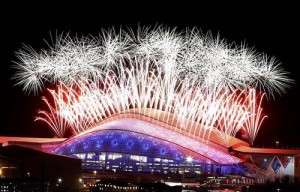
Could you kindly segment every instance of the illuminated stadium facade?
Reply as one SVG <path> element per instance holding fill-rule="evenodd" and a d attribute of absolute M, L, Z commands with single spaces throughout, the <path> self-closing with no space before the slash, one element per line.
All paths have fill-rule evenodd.
<path fill-rule="evenodd" d="M 81 159 L 82 163 L 82 168 L 84 172 L 102 172 L 159 174 L 168 175 L 176 174 L 219 175 L 223 176 L 230 175 L 236 175 L 243 179 L 239 181 L 247 183 L 251 182 L 260 183 L 282 177 L 287 176 L 298 179 L 300 175 L 300 150 L 292 149 L 278 149 L 256 148 L 250 147 L 248 143 L 233 137 L 230 139 L 230 143 L 225 143 L 219 135 L 213 131 L 209 141 L 196 139 L 188 136 L 188 133 L 174 131 L 172 126 L 165 121 L 161 121 L 156 115 L 151 117 L 132 113 L 116 115 L 94 126 L 90 129 L 68 139 L 62 138 L 18 138 L 0 137 L 0 142 L 3 146 L 12 145 L 18 145 L 35 149 L 50 153 Z"/>
<path fill-rule="evenodd" d="M 293 177 L 298 174 L 300 150 L 267 149 L 251 148 L 247 143 L 236 138 L 232 137 L 230 144 L 226 144 L 216 133 L 212 133 L 211 141 L 203 141 L 189 137 L 187 133 L 179 133 L 172 130 L 172 126 L 155 118 L 132 113 L 117 115 L 108 120 L 97 125 L 90 129 L 67 140 L 54 149 L 50 152 L 60 155 L 65 155 L 82 160 L 83 169 L 89 171 L 102 171 L 146 173 L 157 173 L 168 174 L 177 173 L 181 174 L 185 173 L 202 174 L 208 175 L 212 174 L 223 175 L 238 175 L 245 176 L 249 178 L 255 178 L 260 182 L 267 180 L 272 180 L 287 175 Z"/>
<path fill-rule="evenodd" d="M 99 38 L 84 37 L 76 38 L 59 36 L 53 47 L 48 50 L 43 50 L 39 53 L 28 48 L 18 53 L 20 62 L 16 64 L 17 72 L 15 77 L 25 91 L 38 93 L 46 83 L 55 84 L 56 88 L 48 91 L 48 97 L 43 97 L 48 109 L 40 111 L 36 119 L 47 123 L 58 137 L 64 137 L 72 131 L 71 137 L 49 151 L 53 153 L 81 159 L 84 170 L 122 171 L 135 172 L 183 173 L 187 172 L 201 174 L 243 175 L 259 179 L 274 179 L 280 175 L 300 175 L 296 170 L 299 163 L 299 150 L 279 150 L 250 148 L 265 118 L 261 104 L 264 98 L 274 97 L 276 93 L 284 93 L 291 81 L 275 59 L 240 46 L 229 45 L 218 37 L 214 40 L 210 34 L 204 35 L 196 29 L 188 30 L 184 33 L 177 33 L 175 29 L 167 29 L 159 27 L 154 29 L 148 28 L 139 28 L 135 35 L 134 31 L 116 33 L 114 29 L 103 32 Z M 242 134 L 245 141 L 235 138 L 237 134 Z"/>
<path fill-rule="evenodd" d="M 97 127 L 71 139 L 54 150 L 53 153 L 74 156 L 83 159 L 83 166 L 88 169 L 103 169 L 127 171 L 132 171 L 136 172 L 140 171 L 149 172 L 153 171 L 157 172 L 185 172 L 186 167 L 191 168 L 196 172 L 201 173 L 201 167 L 196 167 L 205 164 L 235 164 L 241 161 L 237 158 L 215 148 L 188 137 L 151 123 L 145 121 L 132 118 L 123 118 Z M 193 167 L 194 164 L 198 166 Z"/>

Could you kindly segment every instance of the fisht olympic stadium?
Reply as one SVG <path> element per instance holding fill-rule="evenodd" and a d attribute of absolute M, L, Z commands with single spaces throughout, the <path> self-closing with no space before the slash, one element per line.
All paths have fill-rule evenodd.
<path fill-rule="evenodd" d="M 205 141 L 191 135 L 186 131 L 177 131 L 174 127 L 175 122 L 169 122 L 162 119 L 165 114 L 158 115 L 158 111 L 152 111 L 151 116 L 132 113 L 122 114 L 116 115 L 98 124 L 89 130 L 68 139 L 51 151 L 52 153 L 81 159 L 83 168 L 87 170 L 104 170 L 138 172 L 180 173 L 189 172 L 194 172 L 198 174 L 243 175 L 258 179 L 273 179 L 285 175 L 294 176 L 299 168 L 299 160 L 300 150 L 253 148 L 249 147 L 249 144 L 232 136 L 229 143 L 225 143 L 218 134 L 212 131 L 209 141 Z"/>
<path fill-rule="evenodd" d="M 264 183 L 267 180 L 274 180 L 281 177 L 288 176 L 292 178 L 299 178 L 300 154 L 300 149 L 251 148 L 248 143 L 234 137 L 230 137 L 230 142 L 225 142 L 218 134 L 213 131 L 209 140 L 204 140 L 192 135 L 188 131 L 184 131 L 174 128 L 175 122 L 166 121 L 163 116 L 167 114 L 152 110 L 150 115 L 146 115 L 138 114 L 133 111 L 129 113 L 115 115 L 99 123 L 86 131 L 69 138 L 12 138 L 6 137 L 0 139 L 3 146 L 8 145 L 17 145 L 37 149 L 46 152 L 81 159 L 82 163 L 82 169 L 85 171 L 92 171 L 103 172 L 107 171 L 118 172 L 174 174 L 182 174 L 186 173 L 210 175 L 236 175 L 243 176 L 254 179 L 254 182 Z"/>
<path fill-rule="evenodd" d="M 131 30 L 103 30 L 99 37 L 78 37 L 72 38 L 68 35 L 59 35 L 53 47 L 36 52 L 29 48 L 19 51 L 18 56 L 19 60 L 15 66 L 17 70 L 15 78 L 18 84 L 23 86 L 24 91 L 38 93 L 42 91 L 44 83 L 57 85 L 55 89 L 49 89 L 44 98 L 46 109 L 40 111 L 36 120 L 45 122 L 58 137 L 65 137 L 69 133 L 73 133 L 69 138 L 61 140 L 54 145 L 50 145 L 48 140 L 41 144 L 41 149 L 51 153 L 81 159 L 83 170 L 121 171 L 139 173 L 183 173 L 233 175 L 242 175 L 254 178 L 263 183 L 264 179 L 272 180 L 285 175 L 300 177 L 300 150 L 255 148 L 251 147 L 265 117 L 261 103 L 264 98 L 269 98 L 285 92 L 291 81 L 276 59 L 258 53 L 241 45 L 228 44 L 219 37 L 213 38 L 211 34 L 204 34 L 194 28 L 179 33 L 174 29 L 159 26 L 155 28 L 148 27 L 140 28 L 135 32 Z M 240 140 L 236 135 L 244 135 Z"/>

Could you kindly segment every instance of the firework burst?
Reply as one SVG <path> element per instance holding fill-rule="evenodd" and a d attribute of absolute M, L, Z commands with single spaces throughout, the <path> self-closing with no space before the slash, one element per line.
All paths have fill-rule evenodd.
<path fill-rule="evenodd" d="M 252 50 L 245 47 L 228 44 L 218 36 L 214 39 L 211 34 L 203 34 L 195 28 L 178 33 L 175 29 L 158 27 L 154 29 L 148 28 L 139 28 L 136 33 L 131 30 L 127 32 L 123 30 L 117 31 L 113 29 L 102 32 L 98 38 L 87 37 L 77 38 L 72 38 L 68 35 L 59 37 L 54 46 L 47 50 L 42 50 L 38 53 L 30 48 L 20 51 L 18 55 L 20 62 L 16 63 L 17 72 L 15 78 L 25 91 L 37 93 L 43 88 L 44 83 L 58 84 L 57 90 L 50 91 L 55 104 L 53 108 L 46 99 L 49 110 L 40 112 L 42 116 L 37 119 L 46 121 L 59 136 L 63 135 L 68 126 L 76 133 L 82 132 L 98 122 L 114 115 L 127 112 L 148 115 L 154 110 L 167 121 L 173 124 L 175 129 L 184 130 L 191 136 L 208 140 L 212 130 L 218 132 L 224 141 L 228 142 L 230 137 L 236 135 L 241 128 L 247 132 L 250 142 L 253 142 L 264 118 L 261 105 L 262 98 L 256 92 L 256 88 L 268 96 L 274 97 L 275 93 L 283 94 L 291 81 L 275 59 L 256 53 Z"/>

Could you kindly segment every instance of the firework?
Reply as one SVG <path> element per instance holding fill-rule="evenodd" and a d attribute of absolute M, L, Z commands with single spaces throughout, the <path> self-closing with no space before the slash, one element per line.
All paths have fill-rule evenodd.
<path fill-rule="evenodd" d="M 177 33 L 175 29 L 167 29 L 160 27 L 154 29 L 146 28 L 139 28 L 137 32 L 121 30 L 117 32 L 113 29 L 102 32 L 99 38 L 76 37 L 72 39 L 69 35 L 59 37 L 54 46 L 47 50 L 42 50 L 38 53 L 30 48 L 18 53 L 20 60 L 16 65 L 17 71 L 15 78 L 25 91 L 38 93 L 43 87 L 44 83 L 58 84 L 57 89 L 50 92 L 55 104 L 53 108 L 46 99 L 49 110 L 40 112 L 42 116 L 37 119 L 46 121 L 55 132 L 61 137 L 69 126 L 75 133 L 79 133 L 107 118 L 120 113 L 135 113 L 149 116 L 155 111 L 156 116 L 173 125 L 174 129 L 185 131 L 192 137 L 208 140 L 212 131 L 217 131 L 226 143 L 230 137 L 236 135 L 241 129 L 247 132 L 250 141 L 252 144 L 265 117 L 262 113 L 261 101 L 263 97 L 256 93 L 256 88 L 268 96 L 273 96 L 277 93 L 284 93 L 291 81 L 287 75 L 274 58 L 269 58 L 243 46 L 235 46 L 227 43 L 219 37 L 213 38 L 211 34 L 204 35 L 195 29 Z"/>
<path fill-rule="evenodd" d="M 136 34 L 127 32 L 120 29 L 120 33 L 116 33 L 115 30 L 103 31 L 99 38 L 76 37 L 72 39 L 69 35 L 64 36 L 59 36 L 54 46 L 47 50 L 41 50 L 39 53 L 28 47 L 18 52 L 18 56 L 21 61 L 16 63 L 17 72 L 15 76 L 19 85 L 23 85 L 24 90 L 30 92 L 35 92 L 40 90 L 43 86 L 44 82 L 56 83 L 59 81 L 66 83 L 71 83 L 83 77 L 94 81 L 103 80 L 108 71 L 112 70 L 116 73 L 126 67 L 127 62 L 133 60 L 137 63 L 148 61 L 154 63 L 151 71 L 155 69 L 160 71 L 166 78 L 171 75 L 175 75 L 178 79 L 182 78 L 197 85 L 205 86 L 208 90 L 228 89 L 233 90 L 237 88 L 242 89 L 248 86 L 259 88 L 272 95 L 276 92 L 280 93 L 284 92 L 290 81 L 286 73 L 274 59 L 261 54 L 258 54 L 242 46 L 241 47 L 230 45 L 218 37 L 214 39 L 210 34 L 204 35 L 195 29 L 182 33 L 176 33 L 175 29 L 166 29 L 159 27 L 152 30 L 148 28 L 139 30 Z"/>

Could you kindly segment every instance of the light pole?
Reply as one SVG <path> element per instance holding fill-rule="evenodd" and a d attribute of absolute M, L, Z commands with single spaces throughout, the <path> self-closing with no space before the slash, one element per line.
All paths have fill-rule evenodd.
<path fill-rule="evenodd" d="M 265 165 L 264 166 L 266 170 L 267 168 L 267 164 L 266 166 L 267 160 L 265 157 L 264 160 Z M 263 183 L 265 183 L 265 171 L 263 174 Z"/>
<path fill-rule="evenodd" d="M 190 156 L 188 156 L 187 158 L 186 156 L 186 161 L 188 165 L 189 170 L 190 168 L 189 172 L 192 172 L 192 168 L 191 168 L 193 160 L 194 159 Z"/>
<path fill-rule="evenodd" d="M 247 192 L 249 191 L 249 186 L 246 186 Z"/>
<path fill-rule="evenodd" d="M 276 189 L 277 191 L 278 192 L 282 189 Z"/>
<path fill-rule="evenodd" d="M 278 149 L 279 141 L 276 141 L 276 145 Z"/>
<path fill-rule="evenodd" d="M 94 179 L 96 183 L 96 181 L 97 171 L 95 170 L 93 171 L 94 175 Z"/>
<path fill-rule="evenodd" d="M 59 189 L 61 187 L 62 179 L 62 178 L 58 178 L 57 181 L 58 183 L 56 185 Z"/>
<path fill-rule="evenodd" d="M 79 182 L 80 188 L 81 190 L 83 182 L 82 178 L 79 178 L 78 180 Z"/>

